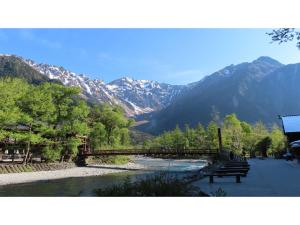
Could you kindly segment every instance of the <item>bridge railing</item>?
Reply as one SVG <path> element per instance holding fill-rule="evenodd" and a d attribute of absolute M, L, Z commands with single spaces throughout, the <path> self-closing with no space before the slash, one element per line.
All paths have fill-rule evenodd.
<path fill-rule="evenodd" d="M 115 149 L 111 149 L 109 150 L 96 150 L 89 152 L 81 152 L 82 155 L 87 155 L 85 156 L 94 155 L 100 155 L 98 156 L 105 155 L 177 155 L 194 154 L 192 155 L 201 154 L 201 155 L 208 154 L 218 154 L 220 150 L 216 149 L 120 149 L 122 150 Z"/>

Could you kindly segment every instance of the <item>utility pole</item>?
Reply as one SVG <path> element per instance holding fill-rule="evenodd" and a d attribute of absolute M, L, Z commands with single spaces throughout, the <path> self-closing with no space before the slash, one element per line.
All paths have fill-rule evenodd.
<path fill-rule="evenodd" d="M 221 128 L 218 128 L 218 138 L 219 148 L 219 152 L 220 154 L 223 148 L 222 143 L 222 139 Z"/>

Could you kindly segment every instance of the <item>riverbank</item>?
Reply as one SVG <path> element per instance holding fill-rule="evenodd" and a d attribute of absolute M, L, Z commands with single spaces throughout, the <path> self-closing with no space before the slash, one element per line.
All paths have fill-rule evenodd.
<path fill-rule="evenodd" d="M 143 170 L 147 168 L 142 165 L 135 163 L 130 162 L 124 165 L 119 165 L 97 164 L 92 164 L 85 167 L 76 167 L 58 170 L 46 171 L 30 172 L 12 173 L 4 174 L 0 174 L 0 185 L 4 185 L 24 183 L 31 182 L 51 180 L 62 179 L 67 178 L 78 177 L 99 176 L 112 173 L 118 173 L 127 171 L 138 170 Z"/>

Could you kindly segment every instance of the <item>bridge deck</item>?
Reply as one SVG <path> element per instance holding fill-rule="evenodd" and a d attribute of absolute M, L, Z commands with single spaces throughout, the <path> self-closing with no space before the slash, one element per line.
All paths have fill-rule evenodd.
<path fill-rule="evenodd" d="M 180 151 L 172 150 L 147 150 L 141 149 L 143 150 L 102 150 L 91 152 L 84 152 L 79 155 L 86 156 L 100 156 L 119 155 L 214 155 L 218 154 L 218 150 L 217 149 L 203 150 L 199 150 L 195 149 L 191 150 L 184 150 Z"/>

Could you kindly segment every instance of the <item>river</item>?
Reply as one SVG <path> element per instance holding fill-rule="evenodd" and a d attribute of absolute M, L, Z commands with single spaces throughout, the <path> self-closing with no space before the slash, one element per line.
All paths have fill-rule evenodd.
<path fill-rule="evenodd" d="M 172 173 L 180 174 L 195 170 L 199 170 L 206 165 L 206 161 L 202 160 L 181 160 L 165 159 L 143 158 L 135 158 L 136 163 L 138 163 L 147 166 L 148 170 L 146 171 L 134 171 L 111 174 L 100 176 L 85 177 L 69 178 L 54 180 L 42 181 L 29 183 L 8 185 L 0 187 L 0 196 L 38 196 L 94 196 L 94 191 L 95 189 L 104 187 L 122 182 L 125 178 L 129 176 L 131 180 L 142 178 L 150 174 L 165 171 Z"/>

